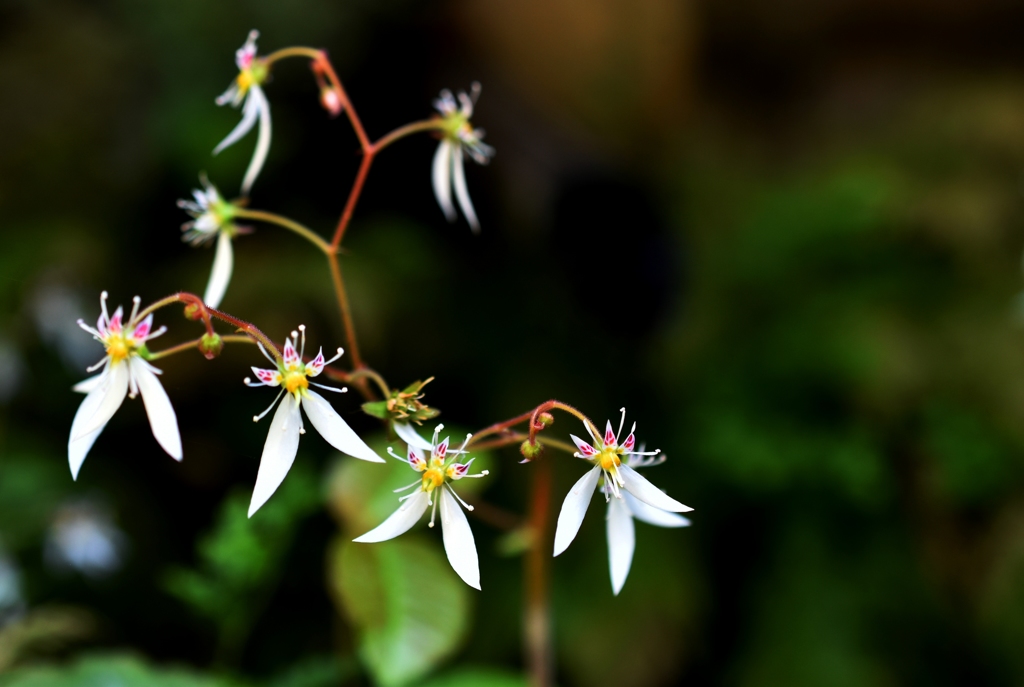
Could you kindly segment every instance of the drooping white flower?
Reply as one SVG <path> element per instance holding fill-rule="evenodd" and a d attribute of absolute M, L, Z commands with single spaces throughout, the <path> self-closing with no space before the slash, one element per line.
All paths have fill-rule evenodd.
<path fill-rule="evenodd" d="M 245 43 L 236 53 L 236 64 L 240 72 L 232 84 L 215 102 L 222 106 L 229 103 L 234 107 L 242 106 L 242 119 L 230 133 L 217 146 L 213 151 L 214 155 L 232 145 L 248 133 L 259 122 L 259 128 L 257 141 L 253 156 L 243 179 L 241 190 L 242 195 L 248 195 L 264 163 L 269 150 L 271 139 L 271 122 L 269 104 L 261 87 L 268 74 L 266 66 L 263 61 L 257 58 L 256 40 L 260 34 L 254 29 L 249 34 Z"/>
<path fill-rule="evenodd" d="M 101 313 L 95 329 L 79 320 L 79 325 L 105 346 L 106 356 L 88 370 L 92 372 L 102 367 L 102 373 L 78 383 L 73 390 L 87 394 L 73 420 L 68 447 L 70 469 L 75 480 L 88 452 L 107 423 L 122 403 L 126 395 L 132 398 L 141 394 L 154 437 L 163 449 L 174 459 L 180 461 L 182 457 L 181 441 L 174 410 L 157 376 L 162 373 L 143 358 L 146 342 L 164 333 L 165 327 L 152 332 L 152 313 L 142 321 L 135 320 L 140 300 L 135 298 L 132 313 L 127 322 L 123 322 L 123 310 L 119 306 L 112 316 L 108 316 L 106 304 L 107 294 L 105 290 L 101 295 Z"/>
<path fill-rule="evenodd" d="M 218 308 L 226 291 L 233 269 L 233 257 L 232 240 L 243 230 L 233 222 L 235 206 L 231 203 L 224 200 L 215 186 L 202 176 L 203 189 L 193 189 L 194 200 L 179 200 L 177 204 L 194 219 L 182 225 L 183 239 L 195 247 L 212 241 L 216 236 L 217 242 L 212 271 L 204 295 L 204 303 L 211 308 Z"/>
<path fill-rule="evenodd" d="M 608 420 L 604 437 L 598 436 L 587 426 L 594 445 L 583 441 L 574 435 L 570 435 L 579 450 L 575 455 L 594 466 L 576 482 L 564 500 L 557 522 L 553 555 L 558 556 L 569 546 L 577 534 L 593 495 L 600 481 L 609 505 L 609 517 L 608 532 L 613 583 L 616 593 L 624 581 L 632 559 L 633 543 L 632 516 L 647 520 L 658 519 L 644 505 L 666 514 L 692 511 L 692 509 L 671 498 L 638 473 L 633 467 L 645 464 L 645 458 L 656 456 L 661 452 L 636 450 L 635 423 L 625 441 L 619 443 L 626 410 L 622 408 L 622 418 L 617 434 Z M 636 511 L 631 507 L 634 503 L 642 504 Z M 623 513 L 622 507 L 628 508 L 628 513 Z"/>
<path fill-rule="evenodd" d="M 495 151 L 492 147 L 482 142 L 484 130 L 473 128 L 469 120 L 472 115 L 475 103 L 479 96 L 481 88 L 479 83 L 473 82 L 470 95 L 460 90 L 457 103 L 451 91 L 444 89 L 433 104 L 440 113 L 444 123 L 443 136 L 433 159 L 432 180 L 436 199 L 449 222 L 455 222 L 457 216 L 451 197 L 453 188 L 462 212 L 474 232 L 479 231 L 479 223 L 469 196 L 464 173 L 464 156 L 468 155 L 480 164 L 487 164 Z"/>
<path fill-rule="evenodd" d="M 462 508 L 472 511 L 473 507 L 459 497 L 451 484 L 463 478 L 479 478 L 488 474 L 487 470 L 474 474 L 468 474 L 473 458 L 465 463 L 458 462 L 465 454 L 465 446 L 469 439 L 469 434 L 460 449 L 449 451 L 449 437 L 438 443 L 438 436 L 444 425 L 437 425 L 431 443 L 429 461 L 417 445 L 426 442 L 417 436 L 417 440 L 408 441 L 408 458 L 403 458 L 389 451 L 393 457 L 404 462 L 421 475 L 416 481 L 395 491 L 399 492 L 416 487 L 414 492 L 399 499 L 401 506 L 379 526 L 354 540 L 361 543 L 374 543 L 388 540 L 407 532 L 420 520 L 428 507 L 432 507 L 429 526 L 433 528 L 438 508 L 440 508 L 443 540 L 448 560 L 461 579 L 473 588 L 481 589 L 478 559 L 474 537 Z"/>
<path fill-rule="evenodd" d="M 608 545 L 610 576 L 614 595 L 618 595 L 624 585 L 630 569 L 635 547 L 634 519 L 660 527 L 673 528 L 690 526 L 690 520 L 674 512 L 655 507 L 639 500 L 628 491 L 620 491 L 621 498 L 615 498 L 610 483 L 606 482 L 602 487 L 608 506 L 606 518 L 606 533 Z M 641 445 L 640 450 L 622 457 L 622 464 L 634 469 L 664 463 L 664 455 L 649 455 Z"/>
<path fill-rule="evenodd" d="M 320 374 L 326 366 L 341 357 L 343 351 L 340 347 L 333 359 L 325 360 L 321 349 L 316 357 L 307 364 L 302 359 L 305 343 L 305 327 L 300 325 L 298 332 L 292 332 L 284 347 L 282 361 L 274 361 L 260 345 L 261 352 L 277 367 L 273 369 L 252 368 L 259 381 L 254 383 L 248 377 L 243 381 L 250 386 L 282 387 L 275 401 L 253 420 L 258 421 L 268 414 L 283 397 L 272 420 L 262 455 L 255 486 L 248 513 L 249 518 L 271 497 L 286 476 L 296 456 L 300 435 L 305 433 L 299 408 L 303 408 L 309 420 L 324 439 L 340 452 L 366 461 L 382 463 L 386 462 L 356 434 L 325 399 L 309 387 L 313 386 L 333 392 L 346 392 L 345 388 L 339 389 L 308 381 Z"/>

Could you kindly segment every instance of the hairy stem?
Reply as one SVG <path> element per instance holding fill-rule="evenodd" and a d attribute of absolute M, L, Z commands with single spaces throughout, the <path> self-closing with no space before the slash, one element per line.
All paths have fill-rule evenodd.
<path fill-rule="evenodd" d="M 158 360 L 182 352 L 190 350 L 198 350 L 202 338 L 184 342 L 156 352 L 151 352 L 146 359 L 150 361 Z M 251 337 L 244 335 L 225 335 L 220 338 L 223 343 L 255 343 Z"/>

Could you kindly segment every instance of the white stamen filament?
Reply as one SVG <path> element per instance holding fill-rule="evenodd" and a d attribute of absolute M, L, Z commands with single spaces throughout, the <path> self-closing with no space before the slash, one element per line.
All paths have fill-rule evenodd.
<path fill-rule="evenodd" d="M 277 395 L 275 399 L 263 412 L 256 416 L 254 416 L 253 421 L 257 422 L 264 417 L 274 408 L 278 401 L 286 390 L 282 388 L 280 392 Z"/>
<path fill-rule="evenodd" d="M 330 364 L 342 357 L 344 350 L 343 348 L 339 347 L 335 356 L 328 360 L 323 363 L 325 367 Z"/>
<path fill-rule="evenodd" d="M 397 493 L 401 492 L 418 485 L 421 484 L 421 480 L 417 480 L 407 485 L 397 489 L 393 489 L 393 493 Z"/>
<path fill-rule="evenodd" d="M 133 299 L 133 308 L 128 322 L 134 323 L 138 310 L 139 306 L 141 302 L 141 298 L 137 294 Z"/>
<path fill-rule="evenodd" d="M 108 292 L 104 290 L 101 293 L 101 308 L 103 317 L 105 322 L 109 322 L 109 317 L 106 304 L 106 301 L 108 297 Z"/>
<path fill-rule="evenodd" d="M 317 387 L 321 389 L 337 393 L 345 393 L 349 390 L 347 387 L 343 387 L 339 388 L 328 386 L 310 381 L 309 384 Z"/>
<path fill-rule="evenodd" d="M 474 507 L 463 500 L 447 482 L 444 486 L 448 489 L 448 490 L 465 509 L 469 511 L 473 511 Z"/>
<path fill-rule="evenodd" d="M 262 343 L 256 340 L 256 344 L 261 352 L 267 359 L 269 361 L 277 368 L 278 363 L 267 351 L 264 347 Z"/>
<path fill-rule="evenodd" d="M 433 528 L 435 523 L 435 519 L 437 508 L 437 506 L 439 499 L 434 498 L 431 502 L 431 506 L 432 508 L 430 521 L 428 525 L 431 528 Z"/>
<path fill-rule="evenodd" d="M 616 435 L 616 445 L 618 445 L 624 423 L 626 410 L 623 406 L 620 410 L 621 415 L 620 420 L 618 431 Z"/>
<path fill-rule="evenodd" d="M 92 372 L 99 368 L 107 362 L 108 358 L 105 357 L 95 364 L 85 369 L 88 372 Z"/>
<path fill-rule="evenodd" d="M 306 330 L 305 325 L 300 324 L 298 328 L 301 333 L 301 344 L 299 353 L 300 359 L 303 357 L 306 340 L 305 332 Z"/>

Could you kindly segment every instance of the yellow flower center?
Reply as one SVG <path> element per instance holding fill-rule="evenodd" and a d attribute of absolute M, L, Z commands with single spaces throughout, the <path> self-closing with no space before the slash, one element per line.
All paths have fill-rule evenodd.
<path fill-rule="evenodd" d="M 440 486 L 444 483 L 444 472 L 439 467 L 431 467 L 424 472 L 422 479 L 422 490 L 429 492 Z"/>
<path fill-rule="evenodd" d="M 595 458 L 595 460 L 602 470 L 607 471 L 619 466 L 621 462 L 618 452 L 616 451 L 614 447 L 605 447 Z"/>
<path fill-rule="evenodd" d="M 106 344 L 106 354 L 110 357 L 112 362 L 118 362 L 129 357 L 132 350 L 132 346 L 124 336 L 120 335 L 113 338 Z"/>
<path fill-rule="evenodd" d="M 254 76 L 249 68 L 244 70 L 240 71 L 237 77 L 237 84 L 241 94 L 245 94 L 248 90 L 255 82 Z"/>
<path fill-rule="evenodd" d="M 308 389 L 309 383 L 304 371 L 305 370 L 291 369 L 284 373 L 284 386 L 288 393 L 293 394 L 300 390 Z"/>

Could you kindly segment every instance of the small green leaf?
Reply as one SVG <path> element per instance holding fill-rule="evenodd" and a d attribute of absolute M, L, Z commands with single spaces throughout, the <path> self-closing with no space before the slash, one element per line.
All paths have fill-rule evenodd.
<path fill-rule="evenodd" d="M 362 410 L 369 415 L 384 420 L 389 419 L 389 414 L 387 406 L 387 401 L 378 401 L 374 402 L 367 402 L 362 404 Z"/>
<path fill-rule="evenodd" d="M 359 632 L 359 652 L 376 681 L 387 687 L 409 684 L 423 677 L 454 653 L 464 638 L 468 629 L 470 608 L 469 589 L 451 569 L 440 550 L 440 542 L 427 542 L 412 533 L 397 539 L 377 544 L 359 544 L 343 540 L 337 541 L 332 549 L 329 576 L 336 601 Z"/>

